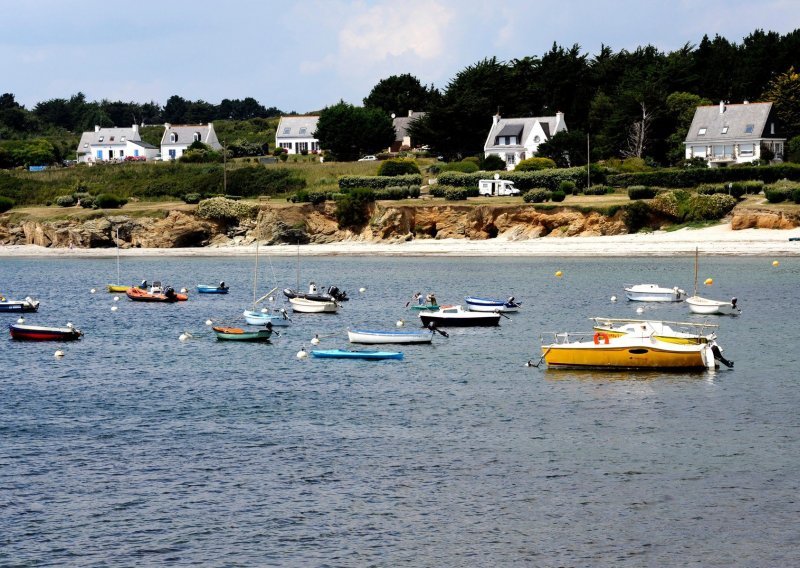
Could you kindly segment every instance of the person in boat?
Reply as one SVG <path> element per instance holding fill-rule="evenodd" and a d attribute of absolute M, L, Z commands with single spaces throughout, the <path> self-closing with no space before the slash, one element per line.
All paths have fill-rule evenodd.
<path fill-rule="evenodd" d="M 432 291 L 431 293 L 430 292 L 426 297 L 427 303 L 433 306 L 438 305 L 437 302 L 435 295 Z"/>
<path fill-rule="evenodd" d="M 413 300 L 416 304 L 421 306 L 424 305 L 424 300 L 421 293 L 420 292 L 416 292 L 413 296 L 412 300 Z"/>

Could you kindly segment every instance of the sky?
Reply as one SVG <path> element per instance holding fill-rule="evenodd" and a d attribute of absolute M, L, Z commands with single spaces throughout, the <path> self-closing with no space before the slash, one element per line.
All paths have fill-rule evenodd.
<path fill-rule="evenodd" d="M 16 100 L 30 110 L 39 102 L 83 92 L 89 100 L 155 102 L 163 106 L 171 95 L 218 104 L 223 99 L 254 98 L 265 106 L 303 113 L 315 111 L 343 100 L 358 106 L 381 79 L 409 72 L 424 84 L 444 88 L 461 69 L 493 55 L 502 61 L 545 54 L 555 42 L 567 48 L 576 43 L 591 57 L 605 44 L 615 51 L 651 44 L 666 53 L 717 34 L 737 43 L 756 29 L 787 34 L 800 26 L 800 0 L 496 0 L 492 2 L 473 0 L 233 0 L 223 1 L 195 0 L 116 2 L 46 0 L 0 0 L 0 93 L 14 93 Z"/>

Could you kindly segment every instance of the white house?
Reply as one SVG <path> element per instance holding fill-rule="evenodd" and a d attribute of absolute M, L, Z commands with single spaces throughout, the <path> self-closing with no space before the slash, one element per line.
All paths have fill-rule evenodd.
<path fill-rule="evenodd" d="M 555 116 L 545 117 L 511 118 L 501 118 L 499 114 L 493 117 L 493 123 L 484 145 L 484 153 L 486 157 L 493 154 L 498 156 L 505 161 L 507 170 L 513 170 L 520 161 L 534 156 L 540 144 L 548 140 L 556 133 L 567 130 L 562 112 L 557 112 Z"/>
<path fill-rule="evenodd" d="M 391 152 L 397 152 L 404 148 L 413 148 L 412 140 L 408 131 L 410 124 L 414 121 L 425 116 L 426 112 L 415 112 L 409 109 L 408 116 L 398 116 L 392 115 L 393 122 L 393 126 L 395 130 L 395 140 L 388 150 Z"/>
<path fill-rule="evenodd" d="M 163 160 L 175 160 L 181 157 L 186 151 L 191 144 L 198 141 L 209 146 L 214 150 L 221 150 L 222 146 L 219 142 L 212 123 L 196 125 L 173 125 L 169 123 L 165 123 L 165 130 L 162 136 L 161 145 L 161 156 Z"/>
<path fill-rule="evenodd" d="M 775 161 L 783 161 L 786 138 L 774 114 L 772 102 L 757 103 L 729 104 L 722 101 L 718 105 L 702 106 L 697 108 L 684 143 L 686 159 L 699 157 L 705 159 L 711 167 L 740 163 L 752 162 L 760 159 L 762 145 L 773 152 Z"/>
<path fill-rule="evenodd" d="M 76 153 L 78 162 L 88 163 L 125 160 L 130 159 L 142 160 L 155 158 L 158 154 L 158 148 L 141 140 L 138 125 L 134 124 L 129 128 L 102 128 L 98 126 L 92 131 L 82 133 Z"/>
<path fill-rule="evenodd" d="M 314 136 L 319 118 L 319 116 L 281 116 L 276 133 L 276 147 L 284 148 L 290 154 L 315 153 L 319 151 L 319 141 Z"/>

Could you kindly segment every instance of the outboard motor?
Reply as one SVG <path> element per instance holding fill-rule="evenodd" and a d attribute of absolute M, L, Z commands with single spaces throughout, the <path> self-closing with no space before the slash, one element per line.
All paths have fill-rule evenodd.
<path fill-rule="evenodd" d="M 731 302 L 732 308 L 736 309 L 737 305 L 737 301 L 738 301 L 736 297 L 732 297 L 731 300 Z"/>
<path fill-rule="evenodd" d="M 734 362 L 726 359 L 722 354 L 722 352 L 716 342 L 711 342 L 711 349 L 715 359 L 719 361 L 723 364 L 730 368 L 734 368 Z"/>

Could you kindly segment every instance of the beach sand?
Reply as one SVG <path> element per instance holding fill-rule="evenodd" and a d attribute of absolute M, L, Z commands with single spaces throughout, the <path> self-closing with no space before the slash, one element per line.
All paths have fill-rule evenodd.
<path fill-rule="evenodd" d="M 800 239 L 800 228 L 788 230 L 750 229 L 733 231 L 728 223 L 700 229 L 686 228 L 670 232 L 662 231 L 614 236 L 550 237 L 528 240 L 512 241 L 501 238 L 484 240 L 448 239 L 421 239 L 408 242 L 384 243 L 350 241 L 327 244 L 301 245 L 300 254 L 306 256 L 499 256 L 548 256 L 565 257 L 601 256 L 611 257 L 630 256 L 682 256 L 697 249 L 704 255 L 800 256 L 800 241 L 790 241 L 790 237 Z M 158 249 L 121 249 L 120 256 L 148 256 L 159 257 L 178 256 L 217 257 L 255 254 L 255 245 L 217 247 Z M 0 257 L 106 257 L 116 255 L 116 249 L 49 248 L 30 245 L 18 246 L 0 246 Z M 298 254 L 298 247 L 294 245 L 277 245 L 261 248 L 265 253 L 275 256 L 289 256 Z"/>

